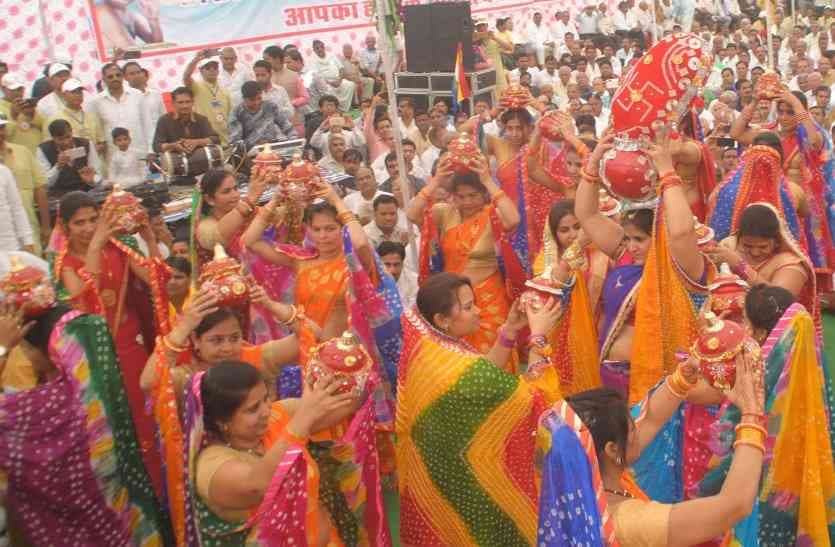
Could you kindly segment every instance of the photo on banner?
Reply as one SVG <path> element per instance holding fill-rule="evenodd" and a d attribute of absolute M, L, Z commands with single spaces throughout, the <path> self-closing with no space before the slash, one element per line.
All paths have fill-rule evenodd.
<path fill-rule="evenodd" d="M 144 57 L 194 51 L 225 45 L 245 44 L 307 34 L 340 31 L 369 25 L 373 13 L 371 0 L 360 0 L 344 2 L 321 0 L 217 0 L 210 2 L 203 0 L 88 0 L 99 55 L 103 60 L 112 58 L 114 48 L 129 50 L 138 48 Z"/>

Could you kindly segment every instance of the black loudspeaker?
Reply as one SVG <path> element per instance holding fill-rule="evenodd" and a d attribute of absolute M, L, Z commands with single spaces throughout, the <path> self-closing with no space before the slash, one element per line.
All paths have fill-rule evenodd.
<path fill-rule="evenodd" d="M 407 71 L 414 73 L 443 72 L 453 72 L 458 44 L 461 43 L 463 48 L 463 61 L 465 70 L 472 71 L 474 66 L 474 58 L 472 46 L 473 27 L 469 2 L 457 2 L 453 3 L 437 3 L 422 5 L 405 6 L 405 43 L 407 55 Z"/>

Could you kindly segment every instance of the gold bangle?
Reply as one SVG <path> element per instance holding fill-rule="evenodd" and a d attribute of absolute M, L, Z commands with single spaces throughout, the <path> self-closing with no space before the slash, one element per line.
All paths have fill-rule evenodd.
<path fill-rule="evenodd" d="M 756 448 L 765 454 L 765 447 L 763 444 L 759 444 L 753 441 L 745 440 L 738 440 L 733 443 L 733 448 L 736 449 L 740 445 L 745 445 L 750 446 Z"/>
<path fill-rule="evenodd" d="M 189 349 L 187 345 L 181 346 L 176 345 L 170 340 L 168 335 L 158 337 L 158 341 L 161 342 L 164 348 L 174 353 L 183 353 Z"/>
<path fill-rule="evenodd" d="M 672 376 L 671 375 L 666 377 L 665 384 L 666 386 L 673 396 L 680 400 L 686 399 L 687 394 L 686 392 L 682 393 L 677 390 L 673 385 L 671 380 Z"/>
<path fill-rule="evenodd" d="M 765 434 L 760 431 L 746 428 L 747 429 L 737 430 L 735 438 L 738 441 L 743 441 L 754 442 L 760 444 L 764 444 L 767 437 Z"/>
<path fill-rule="evenodd" d="M 591 183 L 596 184 L 600 182 L 601 178 L 600 176 L 589 173 L 586 167 L 583 167 L 580 172 L 581 178 L 586 181 Z"/>
<path fill-rule="evenodd" d="M 744 422 L 739 424 L 735 427 L 735 431 L 738 435 L 746 431 L 754 431 L 765 437 L 769 436 L 767 430 L 763 427 L 756 424 Z"/>
<path fill-rule="evenodd" d="M 346 225 L 353 220 L 357 220 L 353 213 L 349 211 L 344 211 L 338 214 L 338 220 L 342 225 Z"/>
<path fill-rule="evenodd" d="M 280 322 L 284 324 L 284 325 L 289 326 L 293 324 L 296 320 L 298 316 L 298 308 L 294 305 L 290 305 L 291 312 L 290 316 L 287 320 L 283 321 Z"/>

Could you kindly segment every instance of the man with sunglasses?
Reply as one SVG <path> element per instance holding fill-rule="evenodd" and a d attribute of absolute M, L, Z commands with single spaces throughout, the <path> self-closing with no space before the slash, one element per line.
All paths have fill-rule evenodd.
<path fill-rule="evenodd" d="M 94 98 L 91 105 L 90 111 L 100 119 L 102 135 L 110 135 L 115 127 L 123 127 L 129 131 L 136 150 L 145 154 L 150 153 L 151 128 L 155 127 L 156 120 L 148 120 L 150 110 L 143 108 L 144 101 L 142 93 L 124 84 L 124 72 L 116 62 L 106 63 L 102 68 L 101 74 L 105 89 Z M 115 149 L 111 139 L 105 139 L 106 145 L 97 147 L 103 156 L 107 157 L 113 153 Z"/>

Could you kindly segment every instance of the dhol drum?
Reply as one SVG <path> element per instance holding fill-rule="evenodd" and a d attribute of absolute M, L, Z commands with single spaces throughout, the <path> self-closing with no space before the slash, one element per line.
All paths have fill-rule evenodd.
<path fill-rule="evenodd" d="M 206 173 L 209 169 L 222 167 L 224 163 L 224 158 L 222 148 L 218 145 L 208 145 L 196 149 L 189 155 L 169 151 L 162 154 L 161 161 L 161 169 L 167 181 L 188 177 L 192 177 Z"/>

